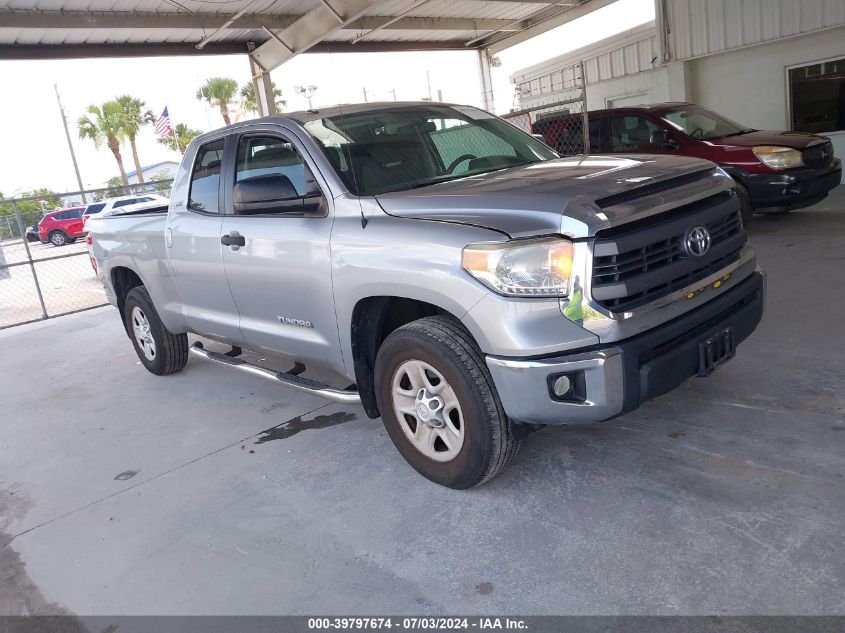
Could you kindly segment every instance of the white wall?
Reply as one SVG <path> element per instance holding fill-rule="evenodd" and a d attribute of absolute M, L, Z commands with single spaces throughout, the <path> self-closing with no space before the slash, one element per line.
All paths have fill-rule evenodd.
<path fill-rule="evenodd" d="M 845 27 L 698 59 L 686 62 L 690 91 L 689 100 L 712 109 L 740 122 L 759 129 L 790 129 L 786 67 L 845 55 Z M 832 139 L 836 156 L 845 159 L 845 132 L 825 133 Z"/>
<path fill-rule="evenodd" d="M 636 105 L 666 101 L 670 99 L 669 93 L 668 76 L 666 68 L 644 72 L 587 85 L 587 104 L 588 110 L 599 110 L 610 106 L 609 101 L 616 101 L 615 106 L 628 105 Z"/>

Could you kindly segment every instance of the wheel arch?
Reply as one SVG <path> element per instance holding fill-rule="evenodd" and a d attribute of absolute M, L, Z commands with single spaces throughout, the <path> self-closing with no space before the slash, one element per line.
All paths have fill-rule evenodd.
<path fill-rule="evenodd" d="M 109 271 L 109 277 L 116 301 L 116 306 L 118 309 L 125 328 L 126 328 L 125 301 L 128 294 L 133 288 L 140 286 L 146 286 L 138 273 L 134 270 L 125 266 L 116 266 Z"/>
<path fill-rule="evenodd" d="M 358 390 L 364 410 L 370 418 L 376 418 L 380 415 L 375 396 L 374 371 L 376 356 L 381 345 L 392 332 L 406 324 L 421 318 L 438 315 L 450 316 L 460 323 L 458 316 L 443 307 L 426 301 L 407 297 L 387 295 L 379 295 L 361 298 L 354 305 L 351 316 L 350 330 L 353 367 Z"/>

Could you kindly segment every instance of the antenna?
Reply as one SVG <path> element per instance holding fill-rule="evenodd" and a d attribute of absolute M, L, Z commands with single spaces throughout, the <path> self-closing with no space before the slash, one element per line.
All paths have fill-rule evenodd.
<path fill-rule="evenodd" d="M 346 152 L 347 159 L 350 165 L 353 182 L 354 182 L 356 191 L 359 191 L 355 170 L 353 164 L 352 155 L 348 148 L 344 148 Z M 359 206 L 361 217 L 361 223 L 362 229 L 366 228 L 368 221 L 364 214 L 363 206 L 360 200 L 360 195 L 359 198 Z M 338 107 L 341 118 L 345 117 L 342 110 L 342 105 L 338 104 Z"/>

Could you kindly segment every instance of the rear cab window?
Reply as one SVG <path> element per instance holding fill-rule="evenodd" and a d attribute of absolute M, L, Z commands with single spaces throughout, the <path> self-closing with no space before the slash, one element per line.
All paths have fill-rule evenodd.
<path fill-rule="evenodd" d="M 188 208 L 193 211 L 203 213 L 212 213 L 216 214 L 220 212 L 219 195 L 219 189 L 224 147 L 224 138 L 202 145 L 197 152 L 190 183 Z"/>

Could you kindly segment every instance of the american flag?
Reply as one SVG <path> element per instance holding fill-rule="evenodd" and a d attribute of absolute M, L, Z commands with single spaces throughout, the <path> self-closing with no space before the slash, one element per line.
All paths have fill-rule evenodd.
<path fill-rule="evenodd" d="M 163 136 L 169 136 L 174 134 L 174 133 L 167 107 L 165 107 L 160 117 L 156 122 L 154 130 L 156 134 Z"/>

